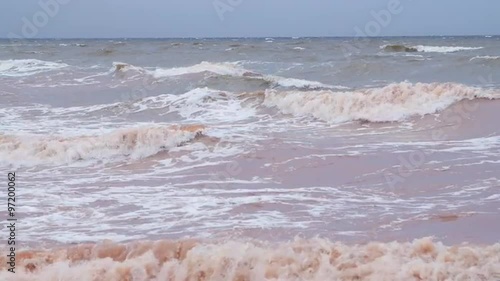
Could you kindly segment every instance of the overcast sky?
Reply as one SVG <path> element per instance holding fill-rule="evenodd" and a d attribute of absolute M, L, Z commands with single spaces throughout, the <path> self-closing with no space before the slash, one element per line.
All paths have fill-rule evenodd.
<path fill-rule="evenodd" d="M 364 33 L 371 36 L 456 35 L 500 35 L 500 1 L 496 0 L 141 0 L 0 0 L 0 37 L 49 37 L 53 38 L 118 37 L 251 37 L 336 36 L 357 36 L 356 27 Z M 45 9 L 41 3 L 53 3 Z M 384 15 L 377 18 L 374 14 Z"/>

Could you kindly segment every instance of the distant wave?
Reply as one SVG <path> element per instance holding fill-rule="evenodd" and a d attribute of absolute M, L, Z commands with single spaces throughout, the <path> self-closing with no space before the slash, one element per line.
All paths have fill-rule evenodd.
<path fill-rule="evenodd" d="M 192 240 L 171 241 L 163 240 L 154 242 L 146 241 L 124 244 L 119 244 L 108 241 L 98 244 L 89 244 L 70 246 L 60 249 L 37 251 L 30 250 L 18 253 L 16 275 L 6 271 L 7 259 L 4 254 L 0 259 L 0 279 L 14 281 L 29 280 L 48 281 L 59 280 L 63 281 L 76 280 L 207 280 L 231 281 L 240 280 L 290 280 L 321 281 L 336 280 L 340 281 L 357 280 L 375 281 L 390 280 L 396 281 L 419 280 L 498 280 L 500 273 L 498 258 L 500 251 L 500 244 L 484 246 L 466 245 L 446 246 L 427 237 L 409 242 L 392 242 L 388 243 L 372 242 L 362 245 L 348 245 L 323 239 L 317 238 L 308 240 L 300 239 L 283 243 L 274 243 L 254 241 L 249 242 L 232 240 L 221 242 L 203 242 Z"/>
<path fill-rule="evenodd" d="M 500 56 L 476 56 L 472 58 L 471 57 L 470 61 L 476 60 L 480 60 L 493 61 L 500 60 Z"/>
<path fill-rule="evenodd" d="M 283 113 L 298 116 L 311 116 L 332 123 L 337 123 L 360 120 L 374 122 L 385 122 L 402 121 L 411 116 L 431 114 L 444 109 L 456 102 L 466 99 L 470 100 L 478 98 L 500 98 L 500 92 L 496 92 L 452 83 L 437 83 L 429 84 L 419 83 L 415 84 L 405 82 L 392 84 L 382 88 L 367 89 L 352 92 L 314 91 L 305 92 L 295 91 L 286 91 L 266 90 L 264 105 L 277 108 Z"/>
<path fill-rule="evenodd" d="M 33 165 L 42 164 L 53 165 L 69 163 L 82 160 L 104 160 L 124 156 L 134 159 L 139 159 L 153 155 L 163 150 L 167 150 L 194 139 L 203 133 L 204 127 L 199 125 L 185 126 L 159 126 L 159 125 L 119 130 L 98 136 L 58 137 L 42 137 L 31 135 L 12 136 L 8 135 L 0 135 L 0 163 L 4 162 L 9 165 Z"/>
<path fill-rule="evenodd" d="M 403 45 L 385 45 L 381 47 L 384 50 L 390 52 L 418 52 L 418 49 L 414 47 L 410 47 Z"/>
<path fill-rule="evenodd" d="M 478 50 L 484 47 L 465 47 L 443 46 L 427 46 L 423 45 L 411 46 L 401 45 L 395 44 L 397 45 L 384 45 L 380 48 L 388 52 L 421 52 L 444 53 L 448 53 L 461 51 L 474 50 Z"/>
<path fill-rule="evenodd" d="M 101 49 L 97 51 L 96 50 L 96 54 L 102 56 L 109 56 L 115 53 L 115 50 L 106 48 L 102 49 Z"/>
<path fill-rule="evenodd" d="M 79 47 L 85 47 L 89 46 L 87 44 L 77 43 L 72 43 L 70 44 L 66 43 L 62 43 L 60 44 L 59 45 L 59 46 L 64 47 L 72 46 Z"/>
<path fill-rule="evenodd" d="M 219 75 L 228 76 L 236 76 L 241 77 L 246 76 L 250 77 L 253 76 L 257 76 L 260 74 L 238 67 L 237 63 L 216 63 L 204 62 L 192 66 L 172 68 L 158 68 L 150 73 L 157 78 L 171 77 L 176 76 L 199 73 L 208 72 Z"/>
<path fill-rule="evenodd" d="M 157 79 L 173 77 L 185 75 L 204 73 L 209 73 L 221 76 L 238 77 L 249 79 L 262 80 L 274 85 L 285 87 L 291 87 L 305 89 L 346 89 L 346 87 L 330 85 L 324 84 L 320 82 L 293 78 L 289 78 L 272 75 L 267 75 L 242 68 L 238 63 L 228 62 L 216 63 L 206 62 L 202 62 L 193 66 L 170 68 L 158 68 L 151 70 L 124 63 L 114 63 L 115 72 L 120 72 L 132 70 L 142 72 L 151 75 Z"/>
<path fill-rule="evenodd" d="M 448 53 L 461 51 L 476 50 L 482 49 L 484 47 L 462 47 L 442 46 L 425 46 L 419 45 L 421 46 L 416 46 L 419 52 L 429 52 L 444 53 Z"/>
<path fill-rule="evenodd" d="M 44 72 L 46 72 L 63 68 L 68 67 L 67 64 L 55 62 L 45 61 L 34 59 L 20 59 L 16 60 L 10 59 L 12 60 L 0 60 L 0 76 L 6 76 L 17 77 L 28 76 Z"/>

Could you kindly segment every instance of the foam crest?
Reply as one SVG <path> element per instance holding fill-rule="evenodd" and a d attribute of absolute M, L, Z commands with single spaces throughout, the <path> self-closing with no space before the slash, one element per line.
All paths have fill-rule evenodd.
<path fill-rule="evenodd" d="M 205 122 L 218 121 L 232 122 L 242 120 L 251 117 L 255 115 L 255 110 L 251 107 L 247 106 L 243 106 L 242 101 L 237 96 L 232 93 L 206 88 L 197 88 L 180 95 L 169 95 L 169 94 L 146 98 L 134 103 L 133 106 L 136 112 L 154 109 L 166 109 L 165 114 L 172 113 L 176 113 L 182 117 Z"/>
<path fill-rule="evenodd" d="M 17 77 L 28 76 L 40 73 L 59 69 L 64 68 L 68 66 L 67 64 L 40 60 L 34 59 L 22 59 L 16 60 L 10 59 L 12 60 L 0 60 L 0 76 L 6 76 Z"/>
<path fill-rule="evenodd" d="M 257 75 L 256 73 L 253 73 L 245 69 L 241 68 L 235 63 L 220 63 L 200 62 L 202 63 L 191 66 L 186 67 L 170 68 L 158 68 L 150 73 L 156 78 L 170 77 L 183 75 L 190 74 L 194 74 L 199 73 L 208 72 L 220 75 L 234 76 Z"/>
<path fill-rule="evenodd" d="M 470 61 L 476 60 L 480 60 L 493 61 L 500 60 L 500 56 L 476 56 L 472 58 L 471 57 Z"/>
<path fill-rule="evenodd" d="M 420 45 L 416 47 L 419 52 L 426 52 L 445 53 L 449 53 L 461 51 L 478 50 L 484 48 L 482 47 L 470 47 L 450 46 L 428 46 Z"/>
<path fill-rule="evenodd" d="M 421 52 L 444 53 L 449 53 L 461 51 L 476 50 L 482 49 L 484 47 L 472 47 L 450 46 L 428 46 L 424 45 L 410 46 L 395 44 L 393 45 L 384 45 L 379 48 L 384 49 L 382 50 L 389 52 Z"/>
<path fill-rule="evenodd" d="M 263 77 L 263 80 L 283 87 L 295 88 L 304 89 L 349 89 L 348 87 L 324 84 L 320 82 L 306 80 L 293 78 L 288 78 L 277 76 L 269 75 Z"/>
<path fill-rule="evenodd" d="M 9 165 L 24 165 L 28 166 L 40 164 L 55 165 L 69 163 L 82 160 L 99 160 L 103 161 L 119 157 L 126 157 L 134 159 L 139 159 L 153 155 L 163 150 L 167 150 L 194 139 L 202 134 L 204 127 L 199 125 L 183 126 L 148 126 L 119 130 L 101 135 L 72 137 L 56 136 L 43 137 L 32 135 L 22 135 L 18 136 L 0 135 L 0 162 Z"/>
<path fill-rule="evenodd" d="M 316 91 L 303 92 L 297 91 L 283 91 L 269 90 L 265 92 L 264 105 L 277 108 L 283 113 L 298 116 L 311 116 L 332 123 L 338 123 L 358 120 L 376 122 L 382 122 L 401 121 L 409 117 L 417 115 L 421 116 L 437 112 L 446 108 L 454 103 L 465 99 L 470 100 L 478 98 L 496 98 L 500 97 L 498 92 L 451 83 L 434 83 L 430 84 L 420 83 L 415 84 L 405 82 L 388 85 L 382 88 L 366 89 L 352 92 Z"/>
<path fill-rule="evenodd" d="M 231 241 L 216 243 L 204 243 L 192 240 L 174 241 L 140 242 L 128 244 L 116 244 L 109 241 L 95 245 L 81 245 L 58 250 L 46 251 L 28 251 L 19 253 L 17 259 L 17 271 L 15 275 L 4 270 L 7 261 L 4 254 L 0 259 L 1 279 L 16 281 L 35 280 L 43 281 L 88 280 L 134 280 L 138 281 L 153 280 L 216 280 L 220 281 L 300 280 L 322 281 L 329 280 L 345 281 L 358 280 L 382 281 L 387 280 L 399 281 L 416 280 L 496 280 L 500 274 L 500 244 L 485 246 L 464 245 L 448 247 L 429 238 L 425 238 L 405 243 L 385 243 L 373 242 L 363 245 L 347 245 L 317 238 L 309 240 L 297 239 L 291 242 L 276 244 L 255 241 L 251 242 Z"/>

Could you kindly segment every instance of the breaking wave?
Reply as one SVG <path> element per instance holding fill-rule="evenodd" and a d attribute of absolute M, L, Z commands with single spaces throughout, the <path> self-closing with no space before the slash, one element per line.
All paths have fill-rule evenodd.
<path fill-rule="evenodd" d="M 201 121 L 205 123 L 213 121 L 218 122 L 233 122 L 245 119 L 255 115 L 255 111 L 253 107 L 258 104 L 251 101 L 256 100 L 252 97 L 245 98 L 241 95 L 219 90 L 206 88 L 196 88 L 180 95 L 170 94 L 164 94 L 156 96 L 147 97 L 128 102 L 119 102 L 108 104 L 62 108 L 53 108 L 47 107 L 43 109 L 52 116 L 59 115 L 63 115 L 72 116 L 82 114 L 98 114 L 100 115 L 108 113 L 117 114 L 125 114 L 142 112 L 152 110 L 161 115 L 176 114 L 191 121 Z M 32 110 L 32 108 L 23 108 L 17 110 Z M 42 106 L 37 106 L 37 111 Z"/>
<path fill-rule="evenodd" d="M 163 150 L 167 150 L 199 137 L 204 132 L 204 127 L 200 125 L 180 126 L 162 126 L 158 125 L 119 130 L 106 134 L 95 136 L 61 137 L 54 136 L 44 137 L 23 135 L 19 136 L 0 135 L 0 163 L 4 162 L 8 165 L 24 165 L 28 166 L 40 164 L 48 164 L 48 165 L 69 163 L 81 160 L 103 160 L 123 156 L 135 159 L 139 159 L 153 155 Z"/>
<path fill-rule="evenodd" d="M 128 109 L 132 108 L 136 112 L 153 109 L 164 109 L 163 114 L 175 113 L 189 120 L 197 120 L 205 122 L 217 121 L 218 122 L 233 122 L 245 119 L 255 115 L 255 110 L 251 107 L 243 106 L 244 100 L 240 99 L 239 96 L 232 93 L 206 88 L 197 88 L 180 95 L 170 95 L 168 94 L 145 98 L 135 102 L 131 105 L 127 106 Z"/>
<path fill-rule="evenodd" d="M 427 52 L 444 53 L 448 53 L 461 51 L 476 50 L 482 49 L 484 47 L 462 47 L 442 46 L 423 46 L 421 45 L 416 47 L 419 52 Z"/>
<path fill-rule="evenodd" d="M 12 59 L 10 60 L 0 60 L 0 76 L 6 76 L 17 77 L 28 76 L 40 73 L 59 69 L 64 68 L 68 66 L 67 64 L 47 61 L 43 61 L 35 59 L 20 59 L 16 60 Z"/>
<path fill-rule="evenodd" d="M 461 51 L 474 50 L 478 50 L 484 47 L 471 47 L 449 46 L 428 46 L 422 45 L 412 46 L 400 45 L 396 44 L 394 45 L 384 45 L 380 47 L 385 51 L 392 52 L 421 52 L 444 53 L 448 53 Z"/>
<path fill-rule="evenodd" d="M 381 281 L 388 280 L 396 281 L 419 280 L 497 280 L 500 276 L 500 244 L 486 246 L 464 245 L 448 247 L 427 237 L 404 243 L 395 242 L 387 243 L 372 242 L 364 245 L 347 245 L 317 238 L 309 240 L 297 239 L 290 242 L 275 244 L 254 241 L 250 242 L 230 241 L 215 243 L 203 243 L 192 240 L 174 241 L 140 242 L 125 244 L 117 244 L 108 241 L 97 245 L 79 245 L 57 250 L 19 252 L 16 263 L 16 275 L 4 270 L 7 265 L 5 254 L 0 259 L 0 279 L 16 281 L 36 280 L 41 281 L 91 280 L 96 281 L 113 280 L 120 281 L 173 280 L 237 281 L 286 280 L 346 281 L 359 280 Z"/>
<path fill-rule="evenodd" d="M 453 83 L 435 83 L 429 84 L 419 83 L 415 84 L 405 82 L 392 84 L 382 88 L 367 89 L 352 92 L 316 91 L 303 92 L 299 91 L 286 91 L 266 90 L 265 95 L 264 105 L 277 108 L 283 113 L 298 116 L 311 116 L 332 123 L 337 123 L 360 120 L 374 122 L 382 122 L 401 121 L 411 116 L 431 114 L 444 109 L 456 102 L 467 99 L 486 98 L 492 99 L 500 97 L 499 93 L 492 90 L 486 90 Z"/>
<path fill-rule="evenodd" d="M 207 72 L 219 75 L 226 76 L 233 76 L 242 77 L 246 76 L 250 77 L 254 76 L 258 76 L 260 74 L 238 67 L 237 63 L 220 63 L 200 62 L 202 63 L 191 66 L 186 67 L 170 68 L 159 68 L 152 72 L 152 75 L 158 78 L 170 77 L 183 75 L 200 73 Z"/>
<path fill-rule="evenodd" d="M 113 66 L 111 70 L 109 70 L 109 73 L 114 73 L 116 74 L 130 72 L 135 72 L 143 74 L 147 74 L 150 71 L 144 68 L 135 66 L 127 63 L 119 62 L 113 62 Z"/>
<path fill-rule="evenodd" d="M 422 116 L 435 113 L 445 109 L 453 104 L 463 100 L 484 99 L 500 99 L 500 90 L 485 89 L 453 83 L 416 83 L 402 82 L 391 84 L 381 88 L 360 89 L 355 91 L 313 90 L 278 90 L 274 89 L 261 92 L 235 93 L 207 88 L 196 88 L 180 95 L 166 94 L 143 98 L 139 100 L 128 102 L 122 102 L 84 107 L 60 108 L 49 108 L 45 110 L 53 115 L 76 114 L 84 113 L 89 114 L 126 114 L 151 111 L 161 115 L 175 114 L 183 119 L 204 124 L 235 122 L 258 116 L 263 108 L 276 108 L 282 113 L 302 117 L 310 116 L 331 123 L 339 123 L 355 121 L 372 122 L 394 122 L 403 121 L 414 116 Z"/>
<path fill-rule="evenodd" d="M 168 68 L 157 68 L 153 70 L 149 70 L 148 68 L 143 68 L 124 63 L 115 62 L 114 65 L 115 72 L 123 72 L 131 70 L 148 74 L 157 79 L 167 78 L 185 75 L 204 73 L 209 73 L 221 76 L 238 77 L 248 79 L 262 80 L 273 85 L 285 87 L 290 87 L 304 89 L 346 89 L 346 87 L 329 85 L 319 82 L 300 79 L 282 77 L 273 75 L 266 75 L 243 68 L 236 62 L 232 63 L 228 62 L 216 63 L 206 62 L 202 62 L 198 64 L 186 67 Z"/>

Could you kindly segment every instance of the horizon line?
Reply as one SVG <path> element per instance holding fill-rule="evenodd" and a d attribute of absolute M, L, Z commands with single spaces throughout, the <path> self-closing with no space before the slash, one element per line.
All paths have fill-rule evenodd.
<path fill-rule="evenodd" d="M 434 37 L 500 37 L 500 34 L 495 35 L 493 34 L 482 34 L 478 35 L 402 35 L 380 36 L 232 36 L 226 37 L 222 36 L 210 37 L 50 37 L 28 38 L 16 38 L 0 37 L 0 40 L 70 40 L 80 40 L 85 39 L 98 40 L 121 39 L 127 40 L 144 39 L 153 39 L 157 40 L 168 39 L 193 39 L 197 40 L 204 39 L 265 39 L 269 38 L 276 39 L 291 39 L 310 38 L 317 39 L 332 38 L 353 39 L 360 38 L 358 39 L 381 38 L 411 38 Z"/>

